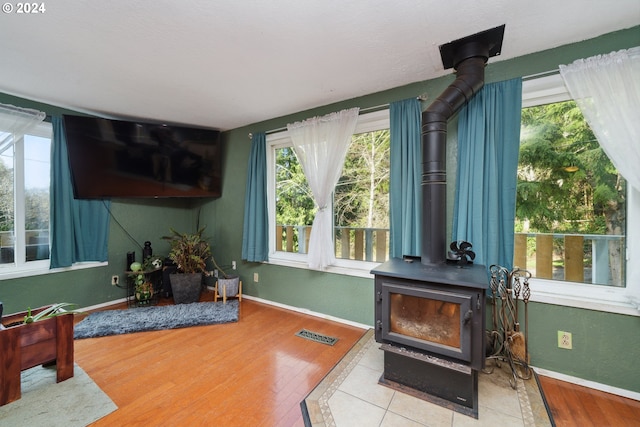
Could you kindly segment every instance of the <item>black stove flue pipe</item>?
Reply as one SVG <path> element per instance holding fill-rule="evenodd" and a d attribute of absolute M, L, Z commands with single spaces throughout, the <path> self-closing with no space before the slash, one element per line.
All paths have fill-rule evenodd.
<path fill-rule="evenodd" d="M 456 71 L 457 76 L 454 82 L 444 90 L 440 96 L 422 113 L 422 158 L 423 162 L 422 185 L 422 222 L 421 263 L 425 265 L 441 264 L 446 262 L 446 155 L 447 121 L 484 86 L 484 70 L 487 59 L 500 53 L 505 25 L 440 46 L 440 51 L 445 69 L 453 67 Z"/>

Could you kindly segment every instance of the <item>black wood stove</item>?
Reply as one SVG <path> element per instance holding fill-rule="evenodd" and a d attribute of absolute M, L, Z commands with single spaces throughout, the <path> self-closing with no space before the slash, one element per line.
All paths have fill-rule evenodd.
<path fill-rule="evenodd" d="M 429 266 L 410 260 L 392 259 L 371 271 L 375 276 L 375 338 L 384 351 L 384 372 L 380 380 L 381 383 L 448 407 L 466 414 L 477 417 L 478 403 L 478 371 L 484 367 L 485 293 L 488 282 L 486 270 L 482 265 L 469 265 L 463 268 L 453 265 Z"/>
<path fill-rule="evenodd" d="M 422 114 L 422 204 L 421 257 L 390 260 L 371 271 L 375 276 L 375 337 L 384 350 L 384 372 L 380 380 L 381 383 L 438 403 L 477 418 L 478 412 L 478 372 L 484 367 L 485 307 L 485 291 L 488 287 L 488 274 L 485 266 L 469 264 L 464 266 L 447 263 L 445 235 L 446 227 L 446 143 L 447 121 L 484 86 L 484 68 L 488 58 L 500 54 L 505 25 L 439 46 L 444 68 L 455 68 L 456 79 Z"/>

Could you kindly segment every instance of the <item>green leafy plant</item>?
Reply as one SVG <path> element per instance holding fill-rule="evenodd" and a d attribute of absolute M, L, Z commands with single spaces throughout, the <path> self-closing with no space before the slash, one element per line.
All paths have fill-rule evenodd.
<path fill-rule="evenodd" d="M 146 272 L 157 270 L 161 268 L 162 266 L 162 261 L 161 257 L 155 256 L 149 256 L 143 261 L 142 266 L 142 270 Z"/>
<path fill-rule="evenodd" d="M 210 245 L 203 237 L 204 227 L 195 233 L 181 233 L 171 228 L 171 235 L 161 237 L 169 241 L 171 248 L 168 258 L 177 266 L 177 272 L 188 274 L 193 273 L 206 273 L 206 261 L 211 255 Z"/>
<path fill-rule="evenodd" d="M 24 323 L 27 324 L 65 314 L 73 313 L 74 314 L 83 314 L 83 312 L 73 309 L 69 310 L 69 308 L 75 307 L 77 305 L 70 303 L 58 303 L 54 304 L 40 312 L 34 315 L 31 314 L 31 308 L 29 307 L 27 311 L 27 314 L 24 319 Z"/>

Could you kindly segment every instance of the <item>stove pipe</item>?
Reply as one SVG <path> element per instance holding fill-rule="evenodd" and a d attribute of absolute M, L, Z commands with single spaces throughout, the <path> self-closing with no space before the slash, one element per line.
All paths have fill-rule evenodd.
<path fill-rule="evenodd" d="M 446 260 L 446 153 L 447 121 L 484 86 L 484 70 L 487 59 L 500 53 L 505 25 L 439 46 L 445 69 L 454 67 L 457 75 L 455 80 L 422 114 L 422 156 L 423 162 L 422 185 L 422 222 L 421 263 L 425 265 L 443 264 Z"/>

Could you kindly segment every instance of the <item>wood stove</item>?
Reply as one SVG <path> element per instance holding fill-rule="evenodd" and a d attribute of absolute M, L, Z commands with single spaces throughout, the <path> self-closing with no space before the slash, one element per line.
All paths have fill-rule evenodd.
<path fill-rule="evenodd" d="M 477 417 L 478 403 L 477 391 L 478 381 L 478 371 L 484 367 L 485 293 L 488 286 L 487 272 L 484 266 L 471 264 L 463 268 L 453 265 L 426 266 L 411 259 L 392 259 L 371 271 L 375 276 L 375 338 L 384 351 L 384 372 L 381 378 L 381 383 L 435 402 L 466 414 Z"/>
<path fill-rule="evenodd" d="M 457 77 L 422 114 L 422 206 L 421 257 L 393 259 L 372 270 L 375 277 L 375 337 L 384 351 L 384 372 L 379 382 L 478 418 L 478 372 L 484 365 L 485 309 L 485 292 L 488 287 L 488 272 L 483 265 L 447 265 L 445 242 L 446 186 L 446 147 L 447 121 L 484 86 L 484 68 L 488 58 L 500 54 L 505 25 L 439 46 L 444 68 L 455 68 Z"/>

